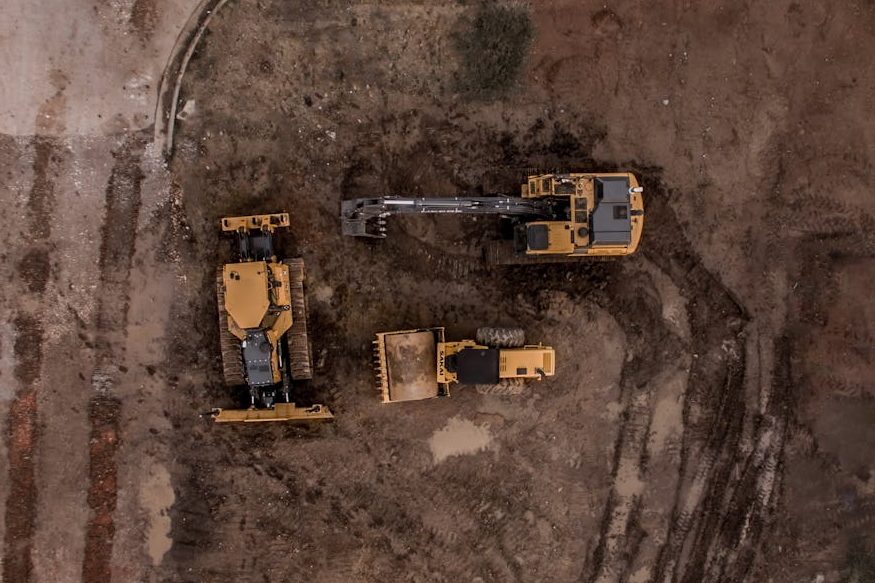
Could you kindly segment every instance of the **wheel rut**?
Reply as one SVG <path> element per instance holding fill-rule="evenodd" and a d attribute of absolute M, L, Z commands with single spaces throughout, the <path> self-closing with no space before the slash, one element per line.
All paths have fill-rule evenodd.
<path fill-rule="evenodd" d="M 26 205 L 26 229 L 24 235 L 24 247 L 28 249 L 18 264 L 24 288 L 20 294 L 30 296 L 30 301 L 22 303 L 13 320 L 16 335 L 13 350 L 16 363 L 13 374 L 19 386 L 10 406 L 7 423 L 7 447 L 9 462 L 9 490 L 5 511 L 6 534 L 3 555 L 2 580 L 26 583 L 33 580 L 33 562 L 32 555 L 38 497 L 35 479 L 36 458 L 39 443 L 38 398 L 42 387 L 41 376 L 44 334 L 40 318 L 43 297 L 49 277 L 51 267 L 49 257 L 51 222 L 55 197 L 55 181 L 61 159 L 61 147 L 54 139 L 37 135 L 32 141 L 33 155 L 32 169 L 33 178 Z"/>
<path fill-rule="evenodd" d="M 89 449 L 89 483 L 87 497 L 90 514 L 86 529 L 85 551 L 82 568 L 82 578 L 86 583 L 110 581 L 113 540 L 115 532 L 114 514 L 118 497 L 118 475 L 116 457 L 120 443 L 120 424 L 121 402 L 115 394 L 114 388 L 123 369 L 124 348 L 129 302 L 130 278 L 141 198 L 141 185 L 144 178 L 141 161 L 146 142 L 145 134 L 136 134 L 126 138 L 113 154 L 115 161 L 105 192 L 105 210 L 99 254 L 99 282 L 95 329 L 94 366 L 91 381 L 93 393 L 89 403 L 89 419 L 91 426 Z"/>

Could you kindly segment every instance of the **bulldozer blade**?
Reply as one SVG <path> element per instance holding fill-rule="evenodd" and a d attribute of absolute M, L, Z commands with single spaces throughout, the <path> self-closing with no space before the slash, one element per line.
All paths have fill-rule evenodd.
<path fill-rule="evenodd" d="M 293 380 L 308 380 L 312 378 L 312 358 L 307 323 L 308 310 L 304 286 L 304 262 L 302 258 L 295 258 L 283 261 L 289 268 L 292 311 L 292 325 L 286 338 L 291 376 Z"/>
<path fill-rule="evenodd" d="M 245 423 L 264 422 L 312 422 L 333 421 L 334 417 L 329 408 L 323 405 L 314 405 L 306 407 L 298 407 L 293 403 L 278 403 L 271 409 L 227 409 L 217 408 L 212 410 L 210 414 L 216 423 L 241 422 Z"/>

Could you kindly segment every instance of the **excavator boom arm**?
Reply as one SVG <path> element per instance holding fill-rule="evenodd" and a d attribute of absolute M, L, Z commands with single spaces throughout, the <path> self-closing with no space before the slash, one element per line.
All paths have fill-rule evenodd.
<path fill-rule="evenodd" d="M 362 198 L 343 201 L 341 210 L 342 230 L 344 235 L 351 236 L 381 238 L 386 238 L 385 218 L 389 216 L 403 214 L 495 214 L 505 216 L 525 216 L 537 219 L 550 219 L 556 214 L 550 200 L 540 200 L 501 196 L 481 197 L 411 198 L 389 196 L 376 198 Z"/>

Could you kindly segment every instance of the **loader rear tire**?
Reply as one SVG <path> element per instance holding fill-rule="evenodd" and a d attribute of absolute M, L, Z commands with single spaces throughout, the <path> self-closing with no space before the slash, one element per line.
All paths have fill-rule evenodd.
<path fill-rule="evenodd" d="M 228 315 L 225 305 L 225 298 L 223 276 L 223 269 L 220 265 L 217 269 L 216 278 L 216 289 L 218 309 L 218 321 L 220 337 L 220 346 L 223 368 L 224 383 L 230 387 L 246 384 L 242 359 L 242 350 L 241 341 L 229 331 Z"/>
<path fill-rule="evenodd" d="M 525 346 L 525 331 L 520 328 L 509 328 L 483 327 L 477 329 L 475 337 L 478 344 L 484 345 L 493 348 L 519 348 Z"/>
<path fill-rule="evenodd" d="M 499 383 L 488 385 L 476 385 L 476 390 L 479 394 L 495 396 L 517 396 L 523 393 L 526 387 L 526 381 L 522 378 L 510 378 L 502 379 Z"/>

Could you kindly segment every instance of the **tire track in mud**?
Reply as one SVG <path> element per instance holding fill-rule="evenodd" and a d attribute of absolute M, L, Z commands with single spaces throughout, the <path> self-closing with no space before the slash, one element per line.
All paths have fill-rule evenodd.
<path fill-rule="evenodd" d="M 821 506 L 819 512 L 805 517 L 805 526 L 801 532 L 795 522 L 791 505 L 798 501 L 798 492 L 783 492 L 783 466 L 803 457 L 821 461 L 825 452 L 819 451 L 818 433 L 812 425 L 810 403 L 819 394 L 832 394 L 836 397 L 867 400 L 870 392 L 862 386 L 849 387 L 832 375 L 822 378 L 809 359 L 808 346 L 814 336 L 827 333 L 831 310 L 836 303 L 842 302 L 840 276 L 845 261 L 875 258 L 875 240 L 869 228 L 852 233 L 804 233 L 795 243 L 789 281 L 806 282 L 786 299 L 789 306 L 782 336 L 775 340 L 775 369 L 769 402 L 763 409 L 757 450 L 752 462 L 765 466 L 764 477 L 747 489 L 756 488 L 758 505 L 770 513 L 767 523 L 751 521 L 752 537 L 742 528 L 734 554 L 751 553 L 745 537 L 765 540 L 761 531 L 771 526 L 776 532 L 778 541 L 788 537 L 795 542 L 777 547 L 773 541 L 764 558 L 797 561 L 802 557 L 810 557 L 811 548 L 828 553 L 829 542 L 824 545 L 824 539 L 850 539 L 852 545 L 855 536 L 872 531 L 871 525 L 875 519 L 875 503 L 871 497 L 862 497 L 849 504 L 840 499 L 831 500 Z M 753 556 L 745 565 L 750 578 L 772 575 L 771 563 L 755 562 Z M 739 580 L 735 573 L 721 570 L 722 564 L 715 561 L 708 573 L 711 580 L 718 580 L 718 575 L 731 580 Z M 862 340 L 855 334 L 820 339 L 840 347 L 843 342 Z M 841 370 L 845 364 L 836 350 L 829 354 L 830 364 Z M 872 216 L 849 211 L 861 225 L 872 224 Z M 812 531 L 822 535 L 813 541 L 804 536 Z M 785 453 L 785 442 L 792 445 L 792 453 Z"/>
<path fill-rule="evenodd" d="M 679 338 L 671 333 L 662 316 L 661 305 L 645 279 L 618 282 L 613 286 L 625 299 L 618 303 L 600 297 L 595 300 L 614 317 L 626 334 L 629 352 L 635 356 L 623 368 L 620 384 L 620 399 L 623 409 L 615 446 L 612 473 L 613 487 L 603 515 L 598 544 L 584 576 L 593 581 L 611 581 L 629 570 L 644 534 L 638 526 L 647 476 L 648 442 L 650 435 L 656 387 L 654 380 L 668 366 L 682 359 L 685 349 Z"/>
<path fill-rule="evenodd" d="M 19 386 L 9 410 L 7 424 L 7 449 L 9 461 L 9 489 L 5 511 L 5 523 L 6 533 L 3 556 L 2 581 L 27 583 L 33 579 L 32 552 L 36 518 L 38 493 L 35 481 L 35 457 L 39 439 L 38 416 L 38 398 L 41 386 L 43 332 L 39 312 L 50 273 L 49 249 L 51 233 L 51 217 L 54 204 L 55 177 L 60 161 L 60 147 L 54 139 L 38 135 L 33 140 L 33 180 L 28 197 L 26 210 L 27 222 L 22 244 L 29 249 L 16 267 L 26 288 L 21 294 L 31 296 L 31 301 L 22 303 L 13 321 L 16 334 L 13 350 L 16 362 L 14 374 Z"/>
<path fill-rule="evenodd" d="M 106 190 L 105 212 L 99 254 L 100 283 L 98 291 L 95 340 L 94 368 L 91 381 L 94 394 L 89 403 L 91 430 L 89 445 L 89 482 L 87 501 L 91 512 L 86 529 L 85 550 L 82 567 L 82 579 L 86 582 L 110 582 L 113 539 L 115 532 L 114 515 L 118 492 L 116 455 L 120 442 L 120 416 L 121 404 L 113 389 L 123 365 L 118 364 L 123 360 L 129 300 L 129 279 L 135 245 L 137 223 L 141 199 L 141 186 L 144 176 L 141 166 L 141 158 L 146 142 L 145 134 L 129 135 L 113 154 L 115 161 Z"/>
<path fill-rule="evenodd" d="M 666 541 L 660 551 L 652 576 L 652 581 L 697 580 L 712 542 L 718 531 L 717 524 L 725 506 L 724 497 L 732 492 L 745 414 L 744 372 L 745 368 L 743 330 L 747 316 L 740 304 L 717 278 L 706 270 L 694 253 L 664 195 L 657 194 L 648 211 L 651 222 L 657 221 L 661 232 L 675 235 L 650 241 L 644 253 L 669 276 L 687 300 L 692 339 L 690 349 L 696 357 L 691 366 L 682 414 L 683 424 L 680 475 Z M 656 188 L 650 191 L 660 193 L 662 189 Z"/>
<path fill-rule="evenodd" d="M 653 376 L 688 350 L 695 355 L 690 368 L 682 411 L 683 427 L 679 473 L 671 517 L 666 527 L 667 537 L 650 575 L 652 581 L 699 581 L 710 564 L 717 571 L 744 574 L 747 555 L 722 555 L 708 551 L 728 538 L 742 537 L 727 517 L 746 512 L 750 517 L 763 509 L 755 506 L 759 493 L 770 490 L 777 467 L 775 452 L 763 452 L 761 462 L 743 455 L 739 448 L 746 411 L 744 384 L 744 327 L 748 316 L 724 285 L 700 263 L 674 214 L 660 184 L 644 172 L 646 190 L 652 194 L 648 210 L 651 227 L 642 246 L 644 256 L 668 276 L 686 301 L 691 334 L 688 347 L 664 323 L 658 299 L 648 285 L 620 276 L 619 266 L 611 262 L 516 270 L 509 275 L 508 289 L 524 289 L 533 278 L 545 284 L 537 287 L 562 290 L 576 297 L 586 296 L 611 314 L 625 331 L 632 359 L 624 366 L 620 386 L 623 407 L 612 472 L 613 487 L 603 514 L 596 547 L 583 569 L 582 581 L 628 580 L 645 533 L 638 524 L 643 500 L 636 482 L 641 481 L 646 489 L 653 402 Z M 744 540 L 754 552 L 762 530 L 749 529 Z M 631 479 L 633 488 L 619 483 Z"/>
<path fill-rule="evenodd" d="M 688 571 L 685 577 L 686 581 L 744 581 L 750 573 L 767 520 L 776 505 L 776 485 L 780 479 L 779 468 L 790 421 L 788 414 L 791 384 L 790 353 L 790 342 L 785 336 L 775 341 L 776 364 L 769 407 L 757 424 L 754 450 L 740 464 L 740 475 L 725 497 L 724 512 L 715 525 L 715 534 L 710 545 L 699 550 L 698 570 Z"/>
<path fill-rule="evenodd" d="M 34 451 L 38 438 L 37 417 L 37 398 L 42 360 L 43 332 L 39 321 L 30 315 L 20 314 L 14 320 L 16 335 L 13 349 L 16 360 L 14 375 L 20 386 L 8 414 L 8 432 L 9 482 L 10 486 L 5 512 L 6 534 L 3 565 L 3 581 L 31 581 L 33 567 L 31 554 L 35 525 L 37 496 Z"/>
<path fill-rule="evenodd" d="M 661 550 L 652 577 L 652 581 L 743 581 L 748 578 L 775 505 L 784 443 L 793 413 L 790 396 L 790 372 L 788 340 L 780 338 L 775 341 L 776 366 L 771 385 L 759 389 L 770 394 L 765 411 L 752 411 L 745 399 L 746 340 L 745 327 L 748 317 L 737 300 L 689 251 L 689 243 L 683 242 L 673 254 L 658 245 L 650 246 L 648 256 L 668 273 L 688 298 L 693 344 L 690 349 L 699 356 L 693 360 L 683 412 L 684 434 L 682 443 L 681 474 L 667 539 Z M 673 214 L 660 216 L 663 227 L 671 225 L 681 232 Z M 745 419 L 754 416 L 752 435 L 745 437 Z M 743 442 L 746 438 L 754 445 L 748 448 Z M 654 208 L 658 210 L 666 203 L 661 201 Z"/>
<path fill-rule="evenodd" d="M 825 284 L 804 286 L 795 298 L 788 298 L 791 308 L 780 332 L 772 338 L 770 350 L 755 349 L 773 354 L 773 367 L 758 388 L 760 396 L 758 405 L 745 405 L 743 398 L 736 396 L 734 385 L 743 390 L 739 377 L 745 371 L 729 368 L 734 376 L 727 380 L 726 402 L 737 401 L 736 407 L 728 410 L 727 421 L 741 427 L 748 416 L 751 428 L 742 438 L 735 437 L 736 430 L 729 434 L 735 442 L 723 441 L 718 451 L 710 449 L 698 469 L 700 473 L 712 472 L 699 513 L 682 516 L 682 527 L 692 534 L 691 539 L 679 545 L 673 572 L 663 572 L 663 580 L 671 579 L 686 582 L 741 582 L 756 577 L 754 570 L 765 536 L 773 526 L 778 509 L 786 444 L 793 430 L 798 428 L 796 417 L 797 387 L 806 384 L 794 355 L 804 352 L 796 345 L 803 340 L 795 324 L 805 322 L 823 322 L 824 306 L 830 303 L 832 270 L 837 258 L 844 256 L 866 256 L 872 253 L 872 238 L 858 235 L 870 231 L 860 228 L 848 236 L 834 220 L 827 231 L 814 234 L 804 228 L 793 253 L 796 274 L 790 280 L 818 279 Z M 839 218 L 847 215 L 862 226 L 871 222 L 871 218 L 841 205 Z M 729 346 L 729 353 L 744 354 L 738 344 Z M 793 209 L 789 216 L 797 218 L 799 209 Z M 746 446 L 738 442 L 744 438 Z"/>

